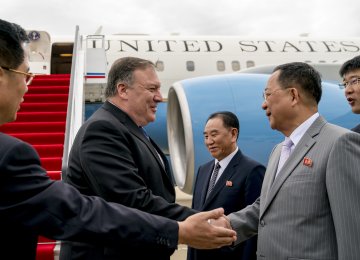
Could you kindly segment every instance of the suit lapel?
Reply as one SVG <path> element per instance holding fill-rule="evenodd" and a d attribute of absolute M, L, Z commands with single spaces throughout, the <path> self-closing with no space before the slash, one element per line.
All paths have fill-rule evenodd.
<path fill-rule="evenodd" d="M 167 177 L 172 182 L 171 176 L 169 176 L 167 167 L 166 162 L 165 164 L 166 159 L 161 150 L 158 147 L 158 152 L 155 150 L 157 146 L 154 147 L 153 143 L 150 137 L 150 140 L 147 139 L 136 124 L 135 123 L 128 115 L 119 108 L 107 101 L 103 104 L 103 109 L 107 110 L 124 125 L 127 127 L 130 132 L 138 138 L 144 143 L 146 144 L 146 145 L 153 155 L 155 159 Z M 158 155 L 158 154 L 163 157 L 162 158 L 164 162 L 164 165 L 161 161 Z"/>
<path fill-rule="evenodd" d="M 315 145 L 316 141 L 317 140 L 313 138 L 318 135 L 321 129 L 326 122 L 320 115 L 305 133 L 283 166 L 275 180 L 274 179 L 281 152 L 281 145 L 278 145 L 275 150 L 269 161 L 269 166 L 271 162 L 269 178 L 266 183 L 269 183 L 264 203 L 261 203 L 260 212 L 260 219 L 273 200 L 283 184 L 302 160 L 311 148 Z"/>
<path fill-rule="evenodd" d="M 281 144 L 278 144 L 273 150 L 270 155 L 267 169 L 264 178 L 262 190 L 261 195 L 262 197 L 262 193 L 266 195 L 262 198 L 262 201 L 266 201 L 265 200 L 268 195 L 273 184 L 273 183 L 277 169 L 277 165 L 278 165 L 281 152 Z M 260 212 L 263 212 L 263 209 L 265 205 L 265 203 L 261 203 L 260 206 Z"/>
<path fill-rule="evenodd" d="M 201 196 L 201 206 L 203 207 L 205 203 L 206 197 L 207 192 L 209 184 L 213 169 L 214 169 L 215 164 L 215 160 L 213 160 L 212 163 L 210 163 L 204 166 L 205 167 L 201 170 L 204 172 L 204 177 L 202 183 L 203 183 L 202 187 Z"/>

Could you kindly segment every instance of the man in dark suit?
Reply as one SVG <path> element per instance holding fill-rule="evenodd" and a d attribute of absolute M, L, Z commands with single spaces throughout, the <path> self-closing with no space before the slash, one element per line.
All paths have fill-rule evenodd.
<path fill-rule="evenodd" d="M 69 158 L 69 167 L 65 181 L 77 188 L 83 194 L 100 196 L 108 201 L 115 202 L 147 212 L 180 221 L 197 212 L 197 211 L 174 203 L 175 199 L 175 193 L 168 162 L 165 156 L 151 138 L 144 133 L 143 127 L 155 120 L 157 104 L 163 100 L 160 91 L 160 82 L 156 73 L 154 64 L 150 61 L 132 57 L 126 57 L 116 60 L 109 71 L 107 87 L 105 93 L 107 100 L 82 126 L 78 132 L 71 150 Z M 119 258 L 123 259 L 127 255 L 131 259 L 145 259 L 151 255 L 160 260 L 169 259 L 173 251 L 156 248 L 145 250 L 141 245 L 119 245 L 115 247 L 105 247 L 98 245 L 72 243 L 62 248 L 62 255 L 74 259 L 85 257 L 89 259 L 108 259 Z"/>
<path fill-rule="evenodd" d="M 239 122 L 236 115 L 227 111 L 212 113 L 207 120 L 204 131 L 205 144 L 211 154 L 215 159 L 199 167 L 196 178 L 193 195 L 192 206 L 195 209 L 201 211 L 213 209 L 219 207 L 224 207 L 225 215 L 240 210 L 253 203 L 259 197 L 264 176 L 265 171 L 265 167 L 259 163 L 244 155 L 237 146 L 237 141 L 239 133 Z M 257 238 L 256 236 L 234 248 L 225 248 L 209 250 L 203 250 L 188 248 L 188 260 L 234 259 L 239 260 L 256 260 L 256 242 Z M 218 172 L 214 172 L 217 164 L 221 165 Z M 214 174 L 218 175 L 215 178 Z"/>
<path fill-rule="evenodd" d="M 339 85 L 345 88 L 345 96 L 351 107 L 352 111 L 356 114 L 360 114 L 360 56 L 357 56 L 352 59 L 345 62 L 342 66 L 339 71 L 340 75 L 343 79 L 343 83 Z M 360 133 L 360 123 L 351 130 Z"/>
<path fill-rule="evenodd" d="M 207 221 L 211 216 L 221 216 L 223 212 L 219 209 L 211 212 L 201 213 L 192 216 L 182 223 L 152 215 L 114 203 L 108 203 L 102 199 L 97 197 L 84 196 L 71 186 L 59 181 L 50 180 L 45 171 L 41 166 L 39 156 L 29 144 L 8 135 L 0 133 L 0 227 L 2 238 L 0 245 L 0 255 L 9 259 L 35 259 L 38 234 L 57 240 L 66 239 L 77 241 L 85 241 L 98 244 L 110 244 L 115 246 L 121 243 L 131 246 L 140 244 L 144 247 L 174 250 L 178 243 L 193 244 L 201 248 L 207 247 L 208 240 L 214 237 L 212 248 L 231 243 L 234 235 L 225 230 L 216 230 L 211 228 Z M 25 30 L 18 25 L 0 19 L 0 125 L 10 122 L 15 120 L 24 96 L 34 75 L 29 72 L 29 64 L 26 44 L 28 40 Z M 212 233 L 217 232 L 217 239 Z"/>

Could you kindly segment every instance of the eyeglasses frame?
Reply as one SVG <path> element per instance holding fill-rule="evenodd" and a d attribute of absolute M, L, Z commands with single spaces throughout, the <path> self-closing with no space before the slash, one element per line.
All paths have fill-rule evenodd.
<path fill-rule="evenodd" d="M 31 73 L 29 73 L 13 69 L 9 68 L 10 67 L 0 66 L 0 68 L 1 68 L 5 70 L 20 74 L 22 74 L 26 76 L 26 85 L 30 85 L 32 81 L 35 76 L 35 74 Z"/>
<path fill-rule="evenodd" d="M 353 77 L 355 78 L 351 78 L 349 81 L 338 84 L 341 89 L 345 89 L 350 86 L 358 85 L 360 82 L 360 77 Z"/>

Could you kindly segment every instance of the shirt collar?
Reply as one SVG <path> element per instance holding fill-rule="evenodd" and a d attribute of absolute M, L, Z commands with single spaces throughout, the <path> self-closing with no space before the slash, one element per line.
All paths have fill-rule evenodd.
<path fill-rule="evenodd" d="M 313 123 L 319 116 L 319 113 L 317 112 L 314 114 L 305 121 L 293 131 L 289 137 L 292 141 L 295 147 L 299 142 L 301 138 L 302 138 L 305 133 Z"/>
<path fill-rule="evenodd" d="M 216 158 L 215 161 L 215 165 L 218 161 L 221 167 L 220 170 L 224 170 L 230 162 L 237 152 L 239 150 L 237 146 L 236 149 L 231 153 L 220 161 L 219 162 Z"/>

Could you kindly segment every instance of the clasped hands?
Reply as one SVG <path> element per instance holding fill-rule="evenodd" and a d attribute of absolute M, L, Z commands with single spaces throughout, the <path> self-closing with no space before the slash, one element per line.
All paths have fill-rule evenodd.
<path fill-rule="evenodd" d="M 179 244 L 186 244 L 191 247 L 199 249 L 210 249 L 219 248 L 223 246 L 231 245 L 236 239 L 236 233 L 231 227 L 229 219 L 224 215 L 224 211 L 221 207 L 210 211 L 202 212 L 193 215 L 189 217 L 185 220 L 179 223 Z"/>

